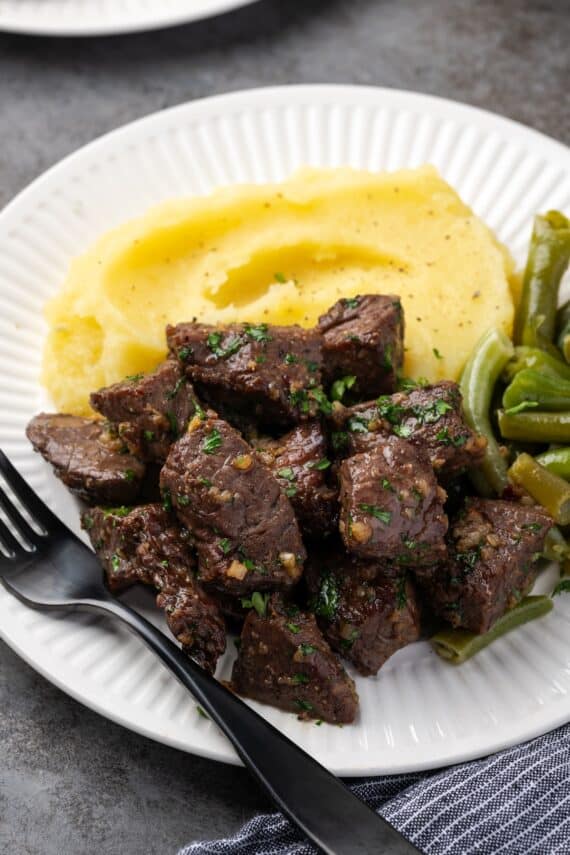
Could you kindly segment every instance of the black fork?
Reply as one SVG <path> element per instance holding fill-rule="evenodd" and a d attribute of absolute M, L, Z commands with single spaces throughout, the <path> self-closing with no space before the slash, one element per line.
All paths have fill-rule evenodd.
<path fill-rule="evenodd" d="M 0 485 L 0 506 L 19 537 L 0 518 L 0 579 L 8 591 L 28 606 L 42 610 L 52 609 L 93 610 L 118 617 L 147 644 L 190 692 L 231 742 L 241 759 L 278 807 L 320 850 L 333 855 L 379 855 L 389 846 L 394 855 L 419 851 L 387 822 L 356 797 L 346 786 L 190 659 L 160 631 L 132 609 L 112 596 L 104 585 L 102 569 L 96 557 L 49 509 L 19 474 L 0 449 L 0 472 L 34 525 L 32 525 Z"/>

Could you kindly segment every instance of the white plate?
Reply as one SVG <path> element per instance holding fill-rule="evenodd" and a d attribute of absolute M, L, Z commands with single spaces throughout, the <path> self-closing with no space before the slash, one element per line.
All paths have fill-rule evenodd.
<path fill-rule="evenodd" d="M 157 29 L 186 23 L 220 14 L 239 7 L 251 4 L 256 0 L 0 0 L 0 31 L 49 36 L 101 36 Z"/>
<path fill-rule="evenodd" d="M 100 233 L 168 197 L 204 193 L 221 184 L 283 180 L 299 165 L 350 165 L 374 170 L 433 163 L 522 261 L 534 212 L 554 207 L 570 209 L 570 153 L 565 147 L 519 125 L 472 108 L 412 93 L 355 87 L 315 86 L 256 90 L 208 99 L 156 114 L 106 136 L 69 157 L 32 184 L 0 216 L 0 445 L 55 511 L 77 530 L 77 511 L 73 501 L 24 439 L 25 422 L 44 404 L 37 379 L 43 334 L 42 305 L 59 288 L 71 257 L 85 250 Z M 335 772 L 350 776 L 434 767 L 476 757 L 545 732 L 570 719 L 570 597 L 559 596 L 551 616 L 515 632 L 458 669 L 444 663 L 422 642 L 397 653 L 374 679 L 357 679 L 362 711 L 357 725 L 341 728 L 300 723 L 295 717 L 260 705 L 264 715 Z M 0 591 L 0 630 L 8 643 L 39 672 L 79 700 L 125 726 L 181 749 L 229 762 L 238 760 L 212 724 L 197 715 L 195 704 L 145 647 L 115 624 L 93 618 L 55 618 L 30 611 Z M 138 599 L 157 620 L 150 598 L 141 592 Z"/>

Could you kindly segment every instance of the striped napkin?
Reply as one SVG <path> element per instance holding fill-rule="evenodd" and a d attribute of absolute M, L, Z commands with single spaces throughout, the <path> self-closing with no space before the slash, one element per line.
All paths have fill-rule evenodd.
<path fill-rule="evenodd" d="M 353 791 L 387 819 L 427 855 L 551 855 L 570 855 L 570 724 L 529 742 L 481 760 L 448 768 L 436 773 L 420 773 L 379 778 L 353 786 Z M 178 855 L 313 855 L 317 851 L 302 839 L 281 814 L 257 816 L 231 838 L 209 843 L 193 843 L 180 850 Z"/>

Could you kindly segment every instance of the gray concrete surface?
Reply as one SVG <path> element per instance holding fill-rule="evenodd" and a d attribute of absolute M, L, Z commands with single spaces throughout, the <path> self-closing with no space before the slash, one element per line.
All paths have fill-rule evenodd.
<path fill-rule="evenodd" d="M 390 86 L 433 93 L 495 110 L 570 143 L 570 119 L 567 58 L 570 41 L 570 17 L 566 0 L 332 0 L 263 0 L 245 10 L 207 22 L 159 33 L 87 41 L 45 40 L 0 35 L 0 206 L 6 202 L 40 172 L 82 144 L 123 123 L 179 102 L 220 92 L 262 85 L 307 82 L 346 82 Z M 185 841 L 224 835 L 268 805 L 244 771 L 189 757 L 132 734 L 88 711 L 43 680 L 6 648 L 0 645 L 0 852 L 12 855 L 161 855 L 174 852 Z"/>

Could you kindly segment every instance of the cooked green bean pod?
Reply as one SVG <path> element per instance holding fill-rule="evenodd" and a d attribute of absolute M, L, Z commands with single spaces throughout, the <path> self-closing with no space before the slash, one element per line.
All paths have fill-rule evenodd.
<path fill-rule="evenodd" d="M 462 394 L 465 419 L 472 429 L 486 437 L 488 443 L 481 471 L 471 470 L 470 476 L 476 489 L 480 494 L 488 496 L 494 492 L 500 495 L 508 484 L 507 473 L 507 465 L 494 435 L 490 420 L 490 410 L 494 387 L 506 364 L 513 357 L 514 351 L 512 343 L 502 331 L 492 328 L 481 339 L 472 352 L 463 372 L 460 384 Z"/>
<path fill-rule="evenodd" d="M 521 486 L 541 505 L 547 510 L 556 522 L 561 525 L 570 525 L 570 485 L 566 481 L 539 464 L 536 460 L 529 455 L 523 453 L 518 457 L 510 468 L 508 474 L 512 481 Z"/>
<path fill-rule="evenodd" d="M 508 414 L 503 410 L 499 410 L 497 414 L 500 431 L 502 438 L 530 442 L 555 443 L 570 443 L 570 412 L 545 412 L 533 410 L 516 414 Z"/>
<path fill-rule="evenodd" d="M 570 256 L 570 222 L 561 212 L 551 211 L 545 215 L 535 217 L 528 258 L 524 274 L 521 298 L 515 321 L 515 343 L 551 350 L 555 332 L 559 285 L 567 267 Z"/>
<path fill-rule="evenodd" d="M 570 561 L 570 545 L 566 540 L 558 527 L 555 526 L 549 530 L 544 543 L 543 555 L 547 560 L 565 563 Z"/>
<path fill-rule="evenodd" d="M 503 372 L 503 380 L 507 383 L 511 382 L 518 373 L 525 369 L 532 369 L 543 374 L 561 378 L 570 382 L 570 367 L 560 359 L 547 352 L 537 348 L 521 347 L 515 348 L 515 356 L 506 366 Z"/>
<path fill-rule="evenodd" d="M 562 447 L 547 451 L 539 455 L 535 458 L 540 464 L 550 471 L 563 478 L 570 481 L 570 447 Z"/>
<path fill-rule="evenodd" d="M 503 406 L 508 414 L 512 414 L 513 411 L 520 412 L 533 408 L 549 411 L 570 411 L 570 382 L 532 369 L 523 369 L 515 377 L 503 394 Z"/>
<path fill-rule="evenodd" d="M 500 617 L 487 633 L 480 635 L 461 629 L 452 629 L 440 631 L 431 638 L 431 643 L 437 653 L 443 658 L 453 664 L 461 664 L 500 637 L 514 629 L 532 620 L 542 617 L 552 610 L 553 606 L 551 598 L 546 596 L 529 596 L 524 599 L 516 606 Z"/>
<path fill-rule="evenodd" d="M 559 311 L 557 317 L 557 344 L 567 362 L 570 363 L 570 299 Z"/>

